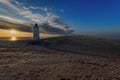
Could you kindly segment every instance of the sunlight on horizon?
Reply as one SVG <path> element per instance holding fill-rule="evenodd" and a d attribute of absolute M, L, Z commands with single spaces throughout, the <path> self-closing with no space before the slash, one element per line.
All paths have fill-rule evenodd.
<path fill-rule="evenodd" d="M 11 36 L 10 41 L 16 41 L 17 39 L 17 37 L 12 37 Z"/>
<path fill-rule="evenodd" d="M 9 40 L 12 40 L 10 39 L 15 40 L 11 37 L 16 37 L 18 41 L 19 36 L 20 37 L 31 37 L 32 38 L 33 37 L 33 33 L 31 32 L 32 33 L 18 31 L 14 29 L 7 30 L 1 29 L 0 30 L 0 37 L 9 37 Z M 49 37 L 54 37 L 61 36 L 63 35 L 54 34 L 40 33 L 40 37 L 48 38 Z"/>
<path fill-rule="evenodd" d="M 14 29 L 13 29 L 9 31 L 12 35 L 16 35 L 17 31 Z M 17 37 L 13 36 L 10 38 L 10 41 L 16 41 L 17 39 Z"/>

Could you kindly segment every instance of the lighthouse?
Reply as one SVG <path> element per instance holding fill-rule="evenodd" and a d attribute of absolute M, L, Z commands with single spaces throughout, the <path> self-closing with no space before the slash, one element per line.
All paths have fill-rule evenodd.
<path fill-rule="evenodd" d="M 38 24 L 35 24 L 33 27 L 33 39 L 35 40 L 39 40 L 40 39 L 39 36 L 39 28 Z"/>

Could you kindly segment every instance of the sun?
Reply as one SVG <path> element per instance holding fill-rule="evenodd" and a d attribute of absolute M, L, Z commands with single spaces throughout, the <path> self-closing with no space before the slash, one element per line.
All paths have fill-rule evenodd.
<path fill-rule="evenodd" d="M 11 35 L 12 34 L 16 34 L 17 32 L 17 31 L 13 29 L 14 30 L 10 30 Z"/>
<path fill-rule="evenodd" d="M 10 41 L 11 40 L 12 41 L 16 41 L 18 39 L 15 37 L 11 37 Z"/>

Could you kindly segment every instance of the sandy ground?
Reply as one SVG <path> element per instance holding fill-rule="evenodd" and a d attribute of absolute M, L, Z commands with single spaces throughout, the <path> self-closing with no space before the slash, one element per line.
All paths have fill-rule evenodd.
<path fill-rule="evenodd" d="M 120 58 L 113 58 L 96 56 L 84 55 L 80 53 L 75 53 L 59 51 L 45 48 L 46 47 L 42 47 L 33 45 L 29 45 L 17 42 L 9 42 L 1 41 L 0 44 L 0 80 L 120 80 Z"/>

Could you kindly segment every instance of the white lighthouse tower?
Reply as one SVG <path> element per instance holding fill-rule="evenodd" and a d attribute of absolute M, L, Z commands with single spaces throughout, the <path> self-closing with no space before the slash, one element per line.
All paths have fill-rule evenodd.
<path fill-rule="evenodd" d="M 40 39 L 39 36 L 39 28 L 38 24 L 35 24 L 33 27 L 33 36 L 34 40 L 39 40 Z"/>

